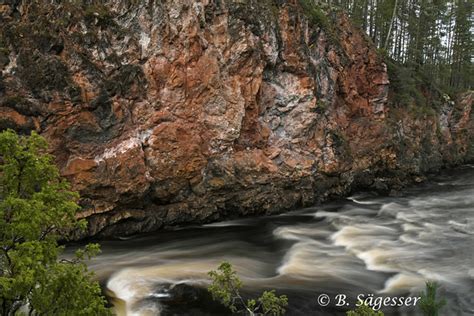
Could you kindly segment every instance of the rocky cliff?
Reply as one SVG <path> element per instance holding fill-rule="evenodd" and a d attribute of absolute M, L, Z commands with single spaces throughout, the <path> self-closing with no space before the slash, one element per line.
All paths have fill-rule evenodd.
<path fill-rule="evenodd" d="M 49 140 L 58 165 L 82 196 L 83 216 L 89 218 L 89 235 L 131 234 L 177 224 L 206 222 L 242 215 L 275 213 L 311 204 L 361 188 L 376 189 L 387 193 L 428 172 L 474 159 L 474 127 L 472 109 L 472 92 L 454 103 L 447 98 L 434 111 L 420 111 L 413 107 L 391 106 L 389 82 L 386 67 L 366 37 L 341 14 L 333 14 L 329 23 L 306 13 L 295 0 L 232 0 L 105 1 L 79 5 L 77 1 L 0 1 L 0 69 L 0 129 L 13 128 L 21 132 L 37 130 Z"/>

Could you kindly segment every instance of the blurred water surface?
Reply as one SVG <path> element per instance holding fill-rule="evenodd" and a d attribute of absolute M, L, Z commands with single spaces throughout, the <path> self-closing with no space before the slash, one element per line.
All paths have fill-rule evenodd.
<path fill-rule="evenodd" d="M 316 298 L 323 292 L 332 298 L 339 293 L 345 294 L 353 307 L 358 294 L 372 293 L 376 296 L 417 296 L 424 287 L 425 280 L 436 280 L 441 286 L 440 294 L 448 299 L 448 304 L 441 315 L 474 315 L 474 166 L 465 166 L 456 170 L 446 171 L 427 182 L 407 190 L 399 197 L 379 197 L 368 193 L 352 196 L 346 199 L 275 216 L 244 219 L 137 236 L 128 239 L 102 242 L 102 254 L 91 262 L 90 266 L 99 276 L 118 313 L 122 315 L 222 315 L 226 312 L 212 304 L 203 291 L 193 290 L 203 288 L 208 284 L 207 272 L 215 268 L 224 260 L 231 262 L 245 285 L 245 293 L 256 294 L 266 289 L 276 289 L 278 293 L 287 294 L 290 302 L 287 315 L 345 315 L 344 309 L 334 306 L 334 300 L 327 308 L 318 306 Z M 382 308 L 386 315 L 420 315 L 413 307 L 402 309 Z"/>

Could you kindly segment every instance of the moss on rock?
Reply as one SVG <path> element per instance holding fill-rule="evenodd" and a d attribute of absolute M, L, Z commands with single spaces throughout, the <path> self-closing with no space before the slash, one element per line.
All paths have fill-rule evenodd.
<path fill-rule="evenodd" d="M 21 96 L 17 95 L 13 96 L 12 96 L 5 98 L 1 104 L 2 106 L 11 108 L 17 111 L 18 113 L 29 116 L 36 116 L 40 115 L 41 112 L 39 107 L 31 102 L 27 99 Z"/>
<path fill-rule="evenodd" d="M 43 55 L 36 52 L 24 51 L 18 56 L 17 62 L 18 66 L 17 72 L 18 76 L 23 82 L 32 92 L 36 96 L 40 96 L 42 92 L 51 91 L 63 91 L 67 86 L 71 85 L 71 81 L 69 71 L 65 64 L 56 56 L 47 55 Z"/>

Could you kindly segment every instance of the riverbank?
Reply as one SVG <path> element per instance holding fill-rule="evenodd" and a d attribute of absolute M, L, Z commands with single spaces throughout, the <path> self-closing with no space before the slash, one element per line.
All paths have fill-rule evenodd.
<path fill-rule="evenodd" d="M 0 79 L 0 129 L 11 128 L 22 133 L 37 132 L 46 138 L 61 173 L 81 196 L 81 217 L 89 220 L 88 230 L 76 238 L 122 236 L 190 224 L 206 223 L 238 217 L 276 214 L 346 195 L 355 190 L 397 191 L 407 183 L 431 171 L 471 161 L 474 157 L 473 91 L 450 96 L 434 88 L 431 82 L 420 82 L 401 68 L 390 73 L 384 58 L 371 41 L 342 11 L 317 16 L 328 21 L 321 24 L 297 1 L 206 1 L 190 5 L 187 0 L 158 3 L 121 1 L 104 1 L 89 8 L 77 3 L 46 3 L 28 11 L 29 2 L 13 3 L 0 9 L 4 38 L 2 72 Z M 42 29 L 55 30 L 45 38 Z"/>
<path fill-rule="evenodd" d="M 123 302 L 122 308 L 127 311 L 146 315 L 161 310 L 161 315 L 179 314 L 212 315 L 213 308 L 203 292 L 197 290 L 208 282 L 206 274 L 224 260 L 230 261 L 242 277 L 247 294 L 271 288 L 290 297 L 289 315 L 328 315 L 338 310 L 334 305 L 324 308 L 317 305 L 316 297 L 323 293 L 333 297 L 339 293 L 346 294 L 353 302 L 359 293 L 373 293 L 378 296 L 417 295 L 427 279 L 436 280 L 441 284 L 441 295 L 448 299 L 446 314 L 461 315 L 472 315 L 472 272 L 474 237 L 474 171 L 473 166 L 466 166 L 443 172 L 424 183 L 403 190 L 399 197 L 377 196 L 367 193 L 279 215 L 238 220 L 139 235 L 126 240 L 102 241 L 103 254 L 92 261 L 90 266 L 103 281 L 106 291 Z M 414 315 L 413 310 L 385 309 L 385 315 Z M 213 315 L 223 315 L 215 310 Z"/>

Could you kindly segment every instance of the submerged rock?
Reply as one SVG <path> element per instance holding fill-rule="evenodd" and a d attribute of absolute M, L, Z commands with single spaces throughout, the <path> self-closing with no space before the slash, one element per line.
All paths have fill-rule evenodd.
<path fill-rule="evenodd" d="M 204 288 L 183 283 L 175 284 L 162 284 L 158 285 L 154 292 L 147 297 L 134 303 L 132 308 L 135 310 L 149 311 L 150 313 L 159 311 L 160 315 L 219 315 L 231 315 L 228 308 L 213 300 L 209 292 Z"/>

